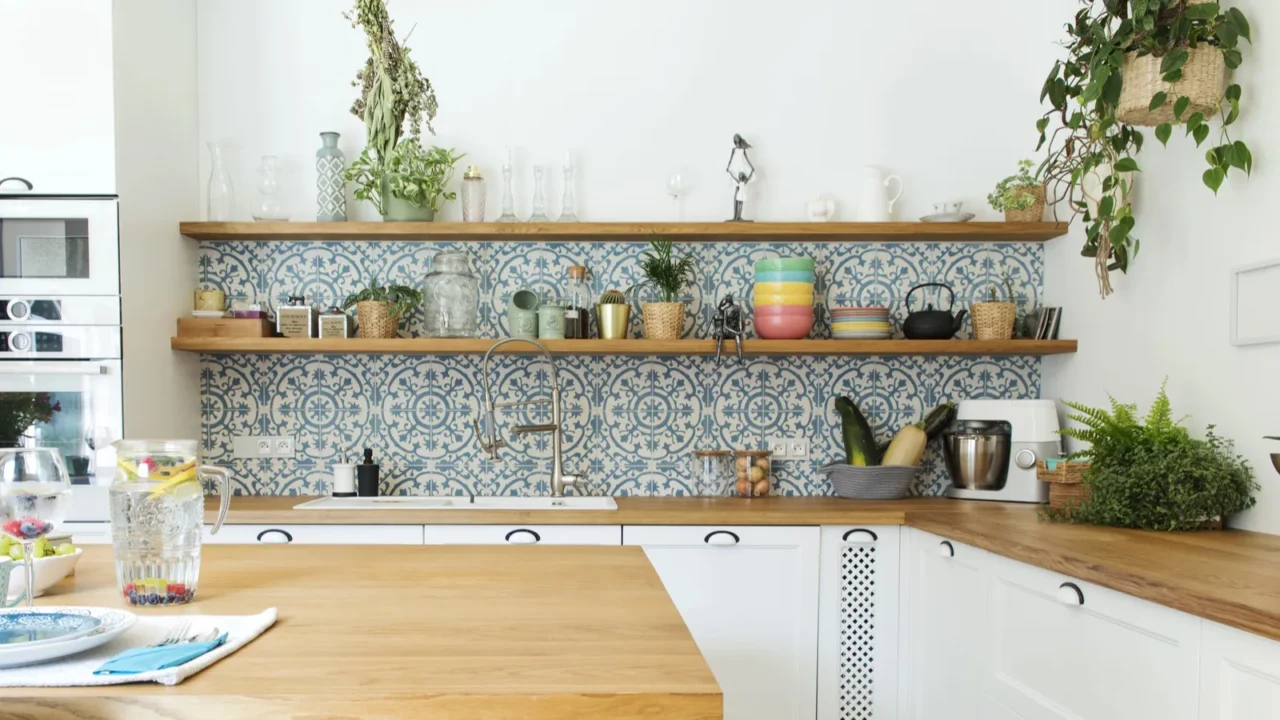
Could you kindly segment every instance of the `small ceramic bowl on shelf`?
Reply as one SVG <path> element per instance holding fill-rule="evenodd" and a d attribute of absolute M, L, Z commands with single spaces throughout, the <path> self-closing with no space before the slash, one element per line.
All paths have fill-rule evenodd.
<path fill-rule="evenodd" d="M 809 313 L 785 315 L 781 314 L 756 314 L 753 323 L 757 334 L 763 339 L 794 340 L 803 339 L 807 337 L 813 325 L 814 317 L 811 308 Z"/>
<path fill-rule="evenodd" d="M 813 258 L 805 257 L 789 257 L 756 260 L 754 267 L 755 272 L 780 271 L 803 271 L 812 273 L 816 267 Z"/>
<path fill-rule="evenodd" d="M 771 452 L 766 450 L 747 450 L 745 451 L 734 451 L 734 458 L 735 482 L 734 486 L 735 494 L 741 497 L 763 497 L 772 493 L 772 479 L 770 463 Z"/>
<path fill-rule="evenodd" d="M 755 280 L 757 283 L 778 282 L 798 282 L 811 284 L 815 282 L 815 276 L 813 271 L 795 270 L 768 270 L 755 272 Z"/>

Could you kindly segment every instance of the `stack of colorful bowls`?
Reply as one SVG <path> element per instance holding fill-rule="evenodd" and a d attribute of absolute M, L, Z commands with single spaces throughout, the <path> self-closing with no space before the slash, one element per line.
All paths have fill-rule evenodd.
<path fill-rule="evenodd" d="M 754 312 L 754 323 L 758 336 L 767 339 L 803 339 L 810 333 L 814 319 L 814 262 L 812 258 L 795 257 L 760 260 L 755 263 L 755 284 L 753 300 Z"/>
<path fill-rule="evenodd" d="M 834 338 L 841 339 L 888 339 L 891 335 L 891 328 L 888 316 L 888 309 L 883 307 L 847 307 L 845 308 L 831 308 L 832 333 Z"/>

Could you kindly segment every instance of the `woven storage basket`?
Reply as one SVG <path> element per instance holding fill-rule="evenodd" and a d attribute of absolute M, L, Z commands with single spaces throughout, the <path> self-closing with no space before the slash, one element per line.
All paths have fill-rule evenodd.
<path fill-rule="evenodd" d="M 644 303 L 642 307 L 645 334 L 646 338 L 664 340 L 673 340 L 682 338 L 684 321 L 684 303 Z"/>
<path fill-rule="evenodd" d="M 898 499 L 906 497 L 913 481 L 920 471 L 920 467 L 884 466 L 861 467 L 840 463 L 830 463 L 817 470 L 817 475 L 825 475 L 831 483 L 837 496 L 850 499 Z"/>
<path fill-rule="evenodd" d="M 1057 510 L 1069 511 L 1071 507 L 1087 501 L 1091 495 L 1091 487 L 1084 482 L 1084 473 L 1090 467 L 1090 463 L 1080 462 L 1059 461 L 1054 470 L 1049 470 L 1044 460 L 1038 460 L 1037 465 L 1037 479 L 1049 483 L 1050 507 Z"/>
<path fill-rule="evenodd" d="M 1018 189 L 1020 193 L 1027 193 L 1033 195 L 1036 201 L 1031 207 L 1024 209 L 1005 208 L 1004 214 L 1007 222 L 1039 222 L 1043 221 L 1046 204 L 1046 192 L 1043 186 L 1023 188 Z"/>
<path fill-rule="evenodd" d="M 979 340 L 1008 340 L 1012 338 L 1016 316 L 1016 304 L 1009 302 L 987 302 L 971 304 L 970 310 L 975 337 Z"/>
<path fill-rule="evenodd" d="M 1123 70 L 1123 87 L 1116 115 L 1121 122 L 1138 126 L 1154 126 L 1164 123 L 1178 123 L 1174 116 L 1175 98 L 1188 97 L 1191 102 L 1182 115 L 1183 122 L 1197 112 L 1208 118 L 1214 115 L 1225 90 L 1227 69 L 1221 49 L 1205 44 L 1189 51 L 1189 57 L 1182 69 L 1182 79 L 1172 85 L 1164 81 L 1160 68 L 1163 58 L 1148 55 L 1139 57 L 1132 53 L 1125 54 Z M 1156 92 L 1167 92 L 1168 100 L 1154 111 L 1148 108 Z"/>
<path fill-rule="evenodd" d="M 389 312 L 392 303 L 377 301 L 362 301 L 356 303 L 358 328 L 356 337 L 363 338 L 397 338 L 397 322 L 390 317 Z"/>

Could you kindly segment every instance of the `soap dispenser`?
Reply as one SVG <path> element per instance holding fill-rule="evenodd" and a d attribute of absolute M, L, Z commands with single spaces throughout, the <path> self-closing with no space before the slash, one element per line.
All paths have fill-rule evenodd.
<path fill-rule="evenodd" d="M 356 468 L 358 491 L 358 495 L 362 497 L 375 497 L 379 495 L 379 466 L 373 460 L 373 452 L 371 448 L 365 448 L 362 462 Z"/>

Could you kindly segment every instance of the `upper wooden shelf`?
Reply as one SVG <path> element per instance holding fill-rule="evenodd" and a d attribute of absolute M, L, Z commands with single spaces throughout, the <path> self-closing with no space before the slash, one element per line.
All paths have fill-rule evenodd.
<path fill-rule="evenodd" d="M 887 223 L 787 223 L 765 222 L 741 223 L 648 223 L 644 222 L 578 223 L 537 223 L 307 222 L 182 222 L 179 227 L 182 235 L 202 241 L 500 241 L 504 240 L 645 241 L 655 234 L 688 242 L 760 242 L 765 241 L 828 242 L 1042 242 L 1064 235 L 1069 227 L 1064 223 L 1017 223 L 995 222 L 946 223 L 897 222 Z"/>
<path fill-rule="evenodd" d="M 744 341 L 744 354 L 755 356 L 847 355 L 856 356 L 1033 356 L 1074 353 L 1078 349 L 1076 340 L 1019 340 L 997 341 L 957 340 L 772 340 L 750 339 Z M 444 339 L 435 338 L 347 339 L 250 338 L 228 337 L 172 337 L 171 346 L 174 350 L 215 354 L 381 354 L 436 355 L 483 354 L 498 340 L 490 338 Z M 715 341 L 703 339 L 661 340 L 638 339 L 616 340 L 540 340 L 554 355 L 621 355 L 644 356 L 714 355 Z M 529 354 L 538 351 L 526 343 L 511 343 L 499 349 L 502 354 Z M 724 353 L 734 355 L 733 343 L 725 342 Z"/>

